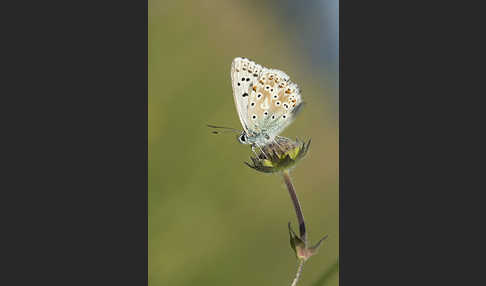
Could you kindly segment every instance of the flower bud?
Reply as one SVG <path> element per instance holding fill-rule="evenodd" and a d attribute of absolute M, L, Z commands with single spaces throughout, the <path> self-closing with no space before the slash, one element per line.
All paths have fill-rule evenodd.
<path fill-rule="evenodd" d="M 277 137 L 274 142 L 268 144 L 261 148 L 256 148 L 255 151 L 257 152 L 255 157 L 250 157 L 252 164 L 244 162 L 250 167 L 258 171 L 266 173 L 281 172 L 289 169 L 295 166 L 296 163 L 306 155 L 310 145 L 311 139 L 307 143 L 297 139 L 294 141 L 288 138 L 282 137 Z"/>

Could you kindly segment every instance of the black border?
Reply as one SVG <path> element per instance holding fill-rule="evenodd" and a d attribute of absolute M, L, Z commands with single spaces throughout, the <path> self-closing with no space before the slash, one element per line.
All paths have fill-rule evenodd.
<path fill-rule="evenodd" d="M 340 0 L 340 273 L 340 285 L 356 285 L 363 284 L 382 285 L 463 284 L 470 279 L 475 265 L 465 264 L 477 249 L 470 241 L 477 236 L 468 233 L 484 223 L 476 218 L 463 216 L 481 208 L 483 199 L 474 200 L 464 192 L 476 191 L 482 183 L 476 183 L 470 174 L 478 172 L 469 161 L 477 157 L 478 150 L 472 148 L 476 140 L 468 137 L 485 127 L 473 125 L 479 122 L 473 118 L 484 105 L 471 102 L 481 88 L 473 88 L 473 79 L 478 75 L 470 67 L 478 61 L 472 54 L 476 44 L 471 45 L 468 39 L 477 39 L 481 25 L 471 24 L 479 18 L 469 6 L 447 4 L 439 5 L 425 1 L 418 2 L 354 1 Z"/>
<path fill-rule="evenodd" d="M 148 107 L 147 69 L 148 57 L 148 1 L 132 1 L 106 1 L 10 3 L 3 11 L 10 15 L 8 33 L 3 34 L 2 42 L 9 50 L 3 54 L 9 59 L 2 64 L 10 76 L 3 87 L 10 87 L 10 92 L 2 92 L 9 113 L 2 113 L 9 124 L 8 130 L 4 129 L 2 141 L 9 144 L 8 151 L 3 161 L 8 171 L 3 177 L 2 191 L 10 197 L 2 199 L 4 216 L 10 223 L 2 225 L 5 250 L 1 253 L 6 267 L 2 278 L 10 281 L 1 284 L 27 285 L 26 279 L 36 284 L 63 285 L 148 285 L 147 155 Z"/>

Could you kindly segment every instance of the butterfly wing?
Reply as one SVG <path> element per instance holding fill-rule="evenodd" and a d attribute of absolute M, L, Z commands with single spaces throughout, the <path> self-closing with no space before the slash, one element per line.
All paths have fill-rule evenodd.
<path fill-rule="evenodd" d="M 298 86 L 290 80 L 289 76 L 280 70 L 272 69 L 264 69 L 257 81 L 250 89 L 250 94 L 248 98 L 246 116 L 250 119 L 246 126 L 250 130 L 255 130 L 260 133 L 263 132 L 273 138 L 283 131 L 295 118 L 303 103 Z"/>
<path fill-rule="evenodd" d="M 233 60 L 231 68 L 231 76 L 234 99 L 238 115 L 244 130 L 247 134 L 252 130 L 249 128 L 248 105 L 251 88 L 256 85 L 257 81 L 264 69 L 265 68 L 246 58 L 238 57 Z"/>

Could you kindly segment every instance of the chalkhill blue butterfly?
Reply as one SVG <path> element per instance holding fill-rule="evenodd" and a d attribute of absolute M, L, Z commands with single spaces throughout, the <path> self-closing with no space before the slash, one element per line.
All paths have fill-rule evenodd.
<path fill-rule="evenodd" d="M 294 120 L 303 103 L 300 93 L 299 87 L 291 81 L 288 75 L 282 71 L 275 69 L 270 69 L 262 66 L 247 58 L 238 57 L 233 60 L 231 67 L 231 77 L 234 100 L 239 118 L 243 128 L 241 134 L 237 137 L 239 142 L 243 144 L 250 144 L 252 148 L 259 147 L 260 149 L 269 143 L 275 142 L 275 138 Z M 214 128 L 224 128 L 234 132 L 236 129 L 208 125 Z"/>

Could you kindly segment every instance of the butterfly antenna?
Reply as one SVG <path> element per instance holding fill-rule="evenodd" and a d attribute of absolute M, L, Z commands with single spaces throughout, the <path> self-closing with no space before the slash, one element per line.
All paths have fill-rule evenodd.
<path fill-rule="evenodd" d="M 237 133 L 241 133 L 241 131 L 240 130 L 228 127 L 219 126 L 211 125 L 207 124 L 208 127 L 216 129 L 221 129 L 218 131 L 215 130 L 211 132 L 214 134 L 217 134 L 229 132 Z"/>

